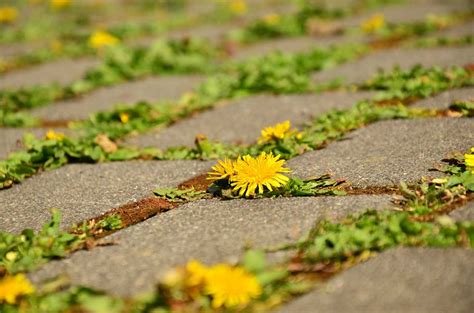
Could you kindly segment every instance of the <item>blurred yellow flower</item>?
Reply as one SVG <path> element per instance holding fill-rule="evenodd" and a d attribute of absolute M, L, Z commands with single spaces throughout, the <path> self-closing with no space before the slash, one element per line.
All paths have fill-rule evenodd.
<path fill-rule="evenodd" d="M 58 53 L 62 52 L 64 46 L 62 42 L 60 40 L 56 39 L 50 42 L 50 47 L 53 52 Z"/>
<path fill-rule="evenodd" d="M 383 14 L 379 13 L 374 15 L 370 18 L 362 22 L 361 27 L 365 33 L 373 33 L 385 26 L 385 19 Z"/>
<path fill-rule="evenodd" d="M 263 21 L 268 25 L 275 25 L 279 23 L 281 19 L 280 15 L 279 15 L 275 13 L 270 13 L 272 14 L 268 14 L 263 17 Z"/>
<path fill-rule="evenodd" d="M 247 11 L 247 6 L 246 1 L 242 0 L 232 0 L 230 4 L 230 10 L 235 14 L 240 14 L 238 15 L 245 14 Z"/>
<path fill-rule="evenodd" d="M 131 116 L 127 113 L 123 113 L 123 112 L 119 114 L 120 121 L 123 123 L 127 123 L 129 121 L 130 117 Z"/>
<path fill-rule="evenodd" d="M 186 268 L 186 269 L 188 276 L 186 280 L 186 285 L 190 287 L 195 287 L 201 285 L 205 282 L 206 275 L 208 270 L 209 269 L 200 262 L 196 260 L 192 260 L 187 263 Z"/>
<path fill-rule="evenodd" d="M 108 33 L 103 31 L 96 31 L 90 36 L 89 41 L 89 46 L 90 46 L 96 49 L 99 49 L 105 46 L 112 46 L 117 44 L 121 41 L 119 39 Z"/>
<path fill-rule="evenodd" d="M 54 130 L 50 130 L 46 133 L 45 137 L 47 140 L 51 140 L 62 141 L 65 137 L 66 136 L 62 133 L 56 133 Z"/>
<path fill-rule="evenodd" d="M 50 0 L 50 5 L 52 8 L 59 9 L 69 6 L 71 2 L 71 0 Z"/>
<path fill-rule="evenodd" d="M 0 280 L 0 302 L 5 302 L 11 304 L 15 304 L 17 300 L 20 296 L 30 294 L 34 292 L 34 288 L 32 284 L 28 280 L 24 274 L 18 274 L 14 276 L 7 275 Z"/>
<path fill-rule="evenodd" d="M 18 16 L 18 12 L 16 8 L 12 7 L 0 7 L 0 23 L 12 23 L 15 21 Z"/>
<path fill-rule="evenodd" d="M 249 155 L 246 155 L 238 159 L 234 163 L 235 174 L 230 181 L 234 191 L 238 191 L 240 196 L 244 195 L 247 197 L 254 195 L 257 191 L 260 194 L 264 192 L 264 187 L 271 191 L 276 188 L 286 185 L 290 178 L 280 173 L 286 173 L 290 172 L 290 169 L 284 168 L 285 160 L 280 160 L 280 155 L 274 156 L 272 155 L 274 154 L 262 152 L 258 157 L 254 158 Z"/>
<path fill-rule="evenodd" d="M 206 282 L 205 293 L 212 296 L 212 304 L 213 308 L 225 307 L 232 308 L 241 305 L 245 305 L 249 303 L 252 298 L 256 298 L 261 295 L 261 287 L 254 275 L 239 267 L 235 267 L 225 264 L 218 264 L 209 268 L 206 277 Z"/>
<path fill-rule="evenodd" d="M 234 167 L 234 163 L 233 161 L 228 159 L 224 159 L 224 161 L 219 160 L 217 165 L 216 163 L 216 165 L 212 167 L 213 172 L 209 172 L 208 174 L 208 178 L 206 179 L 214 181 L 228 178 L 230 181 L 234 176 L 235 172 Z"/>
<path fill-rule="evenodd" d="M 259 143 L 262 143 L 274 140 L 281 140 L 285 138 L 290 136 L 295 133 L 295 130 L 291 130 L 291 122 L 288 120 L 281 123 L 275 124 L 277 125 L 267 127 L 261 130 L 261 136 L 258 140 Z"/>
<path fill-rule="evenodd" d="M 471 153 L 469 154 L 465 154 L 464 157 L 466 166 L 471 169 L 471 171 L 474 175 L 474 147 L 471 148 Z"/>

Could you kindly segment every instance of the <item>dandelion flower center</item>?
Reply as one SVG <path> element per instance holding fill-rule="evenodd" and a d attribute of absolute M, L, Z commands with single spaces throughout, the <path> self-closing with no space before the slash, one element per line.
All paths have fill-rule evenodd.
<path fill-rule="evenodd" d="M 279 160 L 280 156 L 279 155 L 275 156 L 264 152 L 255 158 L 248 155 L 238 159 L 234 165 L 235 171 L 236 173 L 230 182 L 235 192 L 238 191 L 240 196 L 250 196 L 255 194 L 258 187 L 258 193 L 263 193 L 265 187 L 270 191 L 284 185 L 289 181 L 289 178 L 281 173 L 286 173 L 290 171 L 289 169 L 283 167 L 285 162 L 284 160 Z"/>

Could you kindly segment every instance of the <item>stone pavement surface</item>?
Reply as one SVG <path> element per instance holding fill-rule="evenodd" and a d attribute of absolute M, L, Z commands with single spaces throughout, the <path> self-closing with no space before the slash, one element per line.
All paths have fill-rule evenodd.
<path fill-rule="evenodd" d="M 307 233 L 316 222 L 326 218 L 336 221 L 350 214 L 362 212 L 369 208 L 392 210 L 393 206 L 391 193 L 338 196 L 278 198 L 249 200 L 201 200 L 188 203 L 107 236 L 116 244 L 77 252 L 62 260 L 51 262 L 28 275 L 35 283 L 62 273 L 69 275 L 73 284 L 81 284 L 123 296 L 133 296 L 151 289 L 168 269 L 194 258 L 208 264 L 225 261 L 237 262 L 246 247 L 273 248 L 296 240 Z M 308 294 L 281 307 L 276 312 L 401 312 L 468 313 L 474 308 L 474 251 L 466 249 L 395 248 L 333 277 Z M 208 171 L 215 161 L 152 161 L 148 160 L 92 164 L 71 164 L 58 169 L 42 172 L 6 190 L 0 190 L 0 230 L 17 233 L 26 228 L 39 229 L 50 217 L 49 208 L 59 208 L 62 213 L 63 229 L 128 203 L 152 196 L 152 189 L 172 187 Z M 442 117 L 378 122 L 346 134 L 343 139 L 289 160 L 287 164 L 294 176 L 304 178 L 329 173 L 335 178 L 344 178 L 356 188 L 369 188 L 361 193 L 398 185 L 400 181 L 414 182 L 425 176 L 437 176 L 437 172 L 429 170 L 451 151 L 465 151 L 474 145 L 474 122 L 472 118 Z M 359 101 L 372 98 L 376 92 L 350 91 L 282 95 L 262 94 L 224 102 L 209 110 L 178 121 L 166 128 L 155 129 L 123 140 L 125 145 L 164 148 L 176 146 L 193 146 L 196 134 L 204 134 L 210 139 L 230 143 L 256 143 L 262 128 L 288 120 L 300 128 L 330 110 L 350 108 Z M 85 95 L 29 111 L 36 117 L 49 121 L 81 120 L 93 113 L 111 109 L 118 104 L 131 104 L 141 100 L 156 102 L 176 99 L 204 80 L 206 76 L 187 74 L 149 77 L 96 90 Z M 473 45 L 419 48 L 408 43 L 391 48 L 382 49 L 350 62 L 311 75 L 316 84 L 342 77 L 346 83 L 360 83 L 372 77 L 380 68 L 390 70 L 396 65 L 407 68 L 419 63 L 429 67 L 473 64 Z M 470 1 L 417 0 L 373 9 L 336 22 L 342 28 L 356 27 L 376 13 L 383 13 L 388 23 L 420 21 L 428 15 L 467 11 L 474 6 Z M 16 71 L 0 76 L 0 89 L 25 87 L 57 81 L 66 84 L 81 77 L 87 69 L 97 64 L 98 59 L 87 58 L 75 60 L 64 59 Z M 374 37 L 347 33 L 324 36 L 307 36 L 267 40 L 237 48 L 229 60 L 242 60 L 274 51 L 295 52 L 351 42 L 368 43 Z M 217 43 L 230 30 L 272 12 L 292 12 L 290 7 L 270 4 L 229 24 L 215 25 L 205 24 L 169 32 L 163 36 L 178 38 L 201 36 Z M 445 109 L 454 101 L 474 99 L 474 87 L 449 90 L 415 103 L 414 107 Z M 22 148 L 20 141 L 25 131 L 43 137 L 47 128 L 0 128 L 0 159 Z M 474 33 L 472 21 L 428 36 L 456 38 Z M 474 221 L 474 201 L 469 201 L 450 213 L 449 217 L 459 221 Z M 331 6 L 347 7 L 358 0 L 326 1 Z M 135 39 L 132 44 L 148 44 L 156 38 Z M 285 260 L 287 253 L 272 254 L 272 261 Z M 59 131 L 75 136 L 72 130 L 55 128 Z M 197 5 L 196 14 L 209 8 Z M 3 53 L 12 54 L 16 47 Z"/>
<path fill-rule="evenodd" d="M 291 159 L 288 163 L 288 167 L 292 169 L 294 176 L 307 177 L 329 173 L 338 178 L 345 178 L 355 187 L 371 187 L 398 186 L 400 181 L 414 182 L 424 176 L 428 177 L 437 175 L 437 172 L 430 172 L 434 165 L 440 163 L 442 158 L 452 151 L 464 151 L 470 148 L 474 140 L 474 122 L 467 118 L 441 118 L 428 119 L 402 120 L 383 121 L 352 132 L 340 141 L 331 144 L 321 150 L 313 151 Z"/>
<path fill-rule="evenodd" d="M 62 211 L 64 228 L 70 227 L 73 223 L 96 217 L 105 212 L 128 202 L 151 196 L 155 188 L 173 187 L 186 180 L 207 171 L 212 163 L 196 161 L 129 161 L 123 162 L 96 164 L 72 164 L 53 171 L 47 171 L 29 179 L 20 185 L 1 191 L 0 204 L 0 230 L 18 233 L 25 228 L 32 228 L 38 230 L 50 217 L 50 208 L 56 208 Z"/>
<path fill-rule="evenodd" d="M 311 228 L 317 220 L 325 218 L 340 218 L 350 213 L 359 212 L 368 208 L 383 208 L 392 207 L 389 196 L 364 196 L 301 198 L 220 201 L 210 200 L 196 201 L 182 206 L 116 233 L 107 238 L 117 240 L 117 245 L 76 253 L 68 259 L 48 264 L 31 277 L 36 281 L 59 274 L 67 274 L 74 282 L 106 290 L 114 294 L 124 295 L 128 296 L 151 290 L 157 279 L 173 266 L 183 264 L 193 258 L 209 264 L 225 260 L 236 262 L 246 246 L 250 245 L 256 248 L 264 248 L 296 240 Z"/>
<path fill-rule="evenodd" d="M 413 248 L 401 248 L 388 251 L 339 275 L 311 293 L 300 298 L 276 312 L 281 313 L 334 313 L 338 312 L 371 313 L 385 312 L 390 313 L 404 312 L 409 313 L 443 313 L 447 312 L 470 313 L 474 307 L 474 299 L 471 294 L 474 289 L 474 251 L 462 249 L 435 249 Z"/>

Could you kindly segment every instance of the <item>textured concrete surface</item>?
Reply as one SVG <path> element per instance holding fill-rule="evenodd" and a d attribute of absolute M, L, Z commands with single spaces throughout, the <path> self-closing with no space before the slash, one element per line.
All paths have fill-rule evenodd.
<path fill-rule="evenodd" d="M 276 312 L 281 313 L 334 313 L 338 312 L 365 313 L 397 313 L 401 312 L 410 313 L 470 313 L 474 307 L 474 250 L 455 249 L 401 248 L 385 252 L 363 264 L 358 265 L 339 275 L 320 288 L 288 304 Z"/>
<path fill-rule="evenodd" d="M 358 187 L 398 185 L 400 181 L 414 182 L 424 176 L 434 176 L 438 173 L 429 171 L 434 164 L 438 164 L 445 155 L 453 151 L 462 151 L 470 148 L 474 139 L 474 124 L 472 119 L 465 118 L 439 119 L 397 120 L 380 122 L 347 134 L 343 140 L 329 144 L 325 149 L 310 152 L 294 158 L 288 162 L 288 167 L 292 169 L 294 175 L 305 177 L 329 173 L 338 178 L 345 178 Z"/>
<path fill-rule="evenodd" d="M 424 99 L 415 103 L 413 106 L 415 107 L 419 107 L 437 109 L 445 109 L 449 107 L 453 102 L 458 101 L 465 101 L 469 100 L 474 101 L 474 87 L 463 88 L 450 90 L 446 91 L 429 98 Z"/>
<path fill-rule="evenodd" d="M 141 146 L 153 146 L 161 148 L 183 145 L 194 146 L 194 139 L 197 134 L 203 134 L 214 140 L 232 143 L 238 142 L 249 143 L 256 142 L 262 128 L 276 124 L 289 119 L 295 127 L 310 121 L 313 117 L 332 109 L 341 109 L 351 107 L 358 101 L 372 97 L 370 93 L 353 93 L 335 92 L 333 93 L 289 95 L 278 96 L 270 95 L 262 95 L 236 100 L 225 105 L 181 121 L 165 129 L 150 132 L 128 140 L 129 144 Z"/>
<path fill-rule="evenodd" d="M 472 62 L 473 48 L 469 47 L 447 47 L 425 48 L 416 48 L 394 49 L 384 50 L 367 55 L 357 60 L 320 72 L 313 74 L 312 78 L 315 83 L 324 83 L 336 79 L 341 79 L 346 83 L 361 83 L 373 77 L 379 69 L 390 71 L 395 65 L 399 65 L 402 69 L 408 69 L 417 64 L 425 66 L 448 66 L 457 65 L 462 66 Z"/>
<path fill-rule="evenodd" d="M 185 92 L 190 91 L 204 79 L 199 76 L 162 76 L 158 77 L 151 77 L 141 80 L 121 84 L 105 88 L 99 89 L 82 97 L 60 102 L 30 111 L 32 115 L 48 120 L 75 120 L 88 118 L 90 114 L 100 111 L 109 110 L 118 104 L 132 104 L 141 101 L 158 102 L 164 100 L 170 100 L 177 99 Z"/>
<path fill-rule="evenodd" d="M 63 225 L 66 229 L 73 223 L 97 216 L 110 209 L 135 200 L 152 195 L 152 190 L 159 187 L 173 187 L 186 180 L 206 171 L 212 163 L 196 161 L 129 161 L 97 164 L 73 164 L 54 170 L 44 172 L 6 190 L 1 190 L 0 205 L 0 230 L 11 232 L 19 232 L 25 228 L 39 229 L 50 217 L 49 208 L 57 208 L 61 210 L 63 217 Z"/>
<path fill-rule="evenodd" d="M 23 143 L 24 134 L 28 133 L 32 133 L 38 138 L 44 137 L 46 133 L 49 129 L 39 128 L 0 128 L 0 159 L 7 158 L 8 154 L 14 151 L 19 150 L 24 148 Z M 65 128 L 53 128 L 57 132 L 61 132 L 70 135 L 70 130 Z"/>
<path fill-rule="evenodd" d="M 0 89 L 13 88 L 28 87 L 36 85 L 45 85 L 57 82 L 61 85 L 65 85 L 81 78 L 85 74 L 87 70 L 97 65 L 99 60 L 85 58 L 76 60 L 64 59 L 16 71 L 0 76 Z"/>
<path fill-rule="evenodd" d="M 158 277 L 173 266 L 183 264 L 194 257 L 208 264 L 221 261 L 236 261 L 245 246 L 249 244 L 255 247 L 269 247 L 297 239 L 311 228 L 316 221 L 326 217 L 331 218 L 341 217 L 351 212 L 355 212 L 370 208 L 391 207 L 390 196 L 349 196 L 347 197 L 291 198 L 283 199 L 243 200 L 222 201 L 206 200 L 187 204 L 116 233 L 108 238 L 117 240 L 117 245 L 99 248 L 86 252 L 79 252 L 64 260 L 50 263 L 33 276 L 36 281 L 62 273 L 69 275 L 73 283 L 85 285 L 107 290 L 114 294 L 129 295 L 151 290 Z"/>
<path fill-rule="evenodd" d="M 449 214 L 449 216 L 458 221 L 474 221 L 474 201 L 470 201 L 465 205 L 453 211 Z"/>

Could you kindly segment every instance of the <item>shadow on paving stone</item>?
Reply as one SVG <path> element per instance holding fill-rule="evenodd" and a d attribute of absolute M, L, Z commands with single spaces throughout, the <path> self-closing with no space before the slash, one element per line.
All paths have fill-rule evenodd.
<path fill-rule="evenodd" d="M 194 139 L 197 134 L 204 134 L 213 140 L 217 140 L 228 143 L 252 143 L 257 141 L 262 128 L 288 120 L 295 126 L 301 125 L 306 122 L 310 122 L 313 117 L 324 113 L 332 109 L 342 109 L 352 107 L 357 101 L 370 98 L 374 93 L 363 92 L 359 93 L 333 92 L 332 93 L 289 95 L 278 96 L 270 95 L 262 95 L 241 99 L 194 116 L 176 123 L 165 129 L 161 129 L 131 138 L 126 143 L 143 147 L 152 146 L 164 149 L 169 147 L 182 145 L 187 146 L 194 146 Z"/>
<path fill-rule="evenodd" d="M 463 88 L 450 90 L 446 91 L 432 97 L 416 102 L 412 107 L 419 107 L 435 109 L 446 109 L 455 101 L 465 101 L 469 100 L 474 101 L 474 87 Z"/>
<path fill-rule="evenodd" d="M 474 201 L 472 200 L 465 205 L 451 212 L 449 215 L 451 217 L 457 221 L 474 221 Z"/>
<path fill-rule="evenodd" d="M 29 68 L 19 70 L 0 76 L 0 89 L 27 87 L 38 85 L 45 85 L 57 82 L 61 85 L 66 85 L 83 77 L 87 70 L 98 65 L 99 61 L 95 59 L 86 58 L 82 59 L 64 59 L 39 65 Z"/>
<path fill-rule="evenodd" d="M 435 164 L 439 164 L 446 155 L 453 151 L 464 151 L 470 148 L 474 139 L 474 122 L 468 118 L 430 118 L 431 119 L 396 120 L 379 122 L 348 134 L 341 141 L 330 143 L 325 149 L 309 152 L 289 160 L 287 166 L 292 169 L 295 176 L 302 177 L 309 177 L 329 173 L 336 178 L 345 178 L 356 187 L 376 187 L 397 186 L 400 181 L 413 182 L 424 176 L 439 176 L 438 172 L 429 171 Z"/>
<path fill-rule="evenodd" d="M 316 290 L 288 304 L 276 312 L 281 313 L 333 313 L 340 312 L 363 313 L 460 313 L 471 313 L 474 305 L 474 250 L 456 248 L 444 249 L 412 248 L 399 248 L 385 252 L 363 264 L 358 265 L 340 274 Z"/>
<path fill-rule="evenodd" d="M 187 161 L 129 161 L 121 162 L 94 164 L 73 164 L 57 169 L 44 172 L 8 189 L 0 191 L 0 230 L 17 233 L 26 228 L 40 229 L 43 224 L 50 219 L 49 208 L 59 208 L 62 213 L 62 227 L 67 228 L 76 223 L 99 215 L 114 207 L 152 195 L 152 191 L 156 188 L 173 187 L 186 180 L 204 172 L 209 169 L 213 162 Z"/>
<path fill-rule="evenodd" d="M 100 111 L 109 110 L 118 104 L 133 104 L 139 101 L 159 102 L 165 100 L 171 100 L 179 98 L 185 92 L 190 91 L 204 79 L 202 76 L 168 76 L 152 77 L 141 80 L 120 84 L 106 88 L 102 88 L 95 91 L 82 97 L 66 101 L 58 102 L 52 105 L 36 109 L 30 111 L 32 115 L 41 118 L 48 120 L 74 120 L 87 119 L 90 114 Z"/>
<path fill-rule="evenodd" d="M 326 83 L 335 79 L 341 79 L 346 83 L 362 83 L 371 78 L 376 74 L 379 69 L 390 71 L 397 65 L 404 69 L 408 69 L 415 65 L 420 64 L 426 67 L 437 66 L 451 66 L 455 65 L 462 66 L 473 62 L 473 47 L 435 47 L 433 48 L 397 48 L 381 51 L 366 55 L 362 58 L 324 71 L 318 72 L 312 75 L 312 79 L 314 83 Z"/>
<path fill-rule="evenodd" d="M 197 259 L 208 264 L 225 261 L 237 261 L 246 246 L 259 247 L 272 247 L 288 242 L 293 242 L 308 231 L 316 221 L 325 218 L 340 218 L 350 213 L 359 212 L 368 208 L 385 208 L 392 207 L 389 196 L 362 196 L 329 197 L 283 198 L 252 200 L 232 200 L 228 201 L 204 200 L 189 203 L 106 237 L 110 240 L 118 240 L 116 245 L 96 248 L 90 251 L 79 251 L 67 259 L 49 263 L 37 272 L 31 275 L 34 281 L 64 273 L 70 276 L 74 284 L 82 284 L 124 296 L 131 296 L 152 289 L 158 278 L 173 266 L 184 264 L 191 259 Z"/>
<path fill-rule="evenodd" d="M 43 138 L 49 129 L 50 128 L 6 128 L 0 127 L 0 159 L 6 158 L 12 152 L 19 150 L 24 149 L 23 143 L 24 133 L 30 133 L 34 134 L 38 138 Z M 72 131 L 67 128 L 51 128 L 55 130 L 53 131 L 65 133 L 67 135 L 72 135 Z"/>

